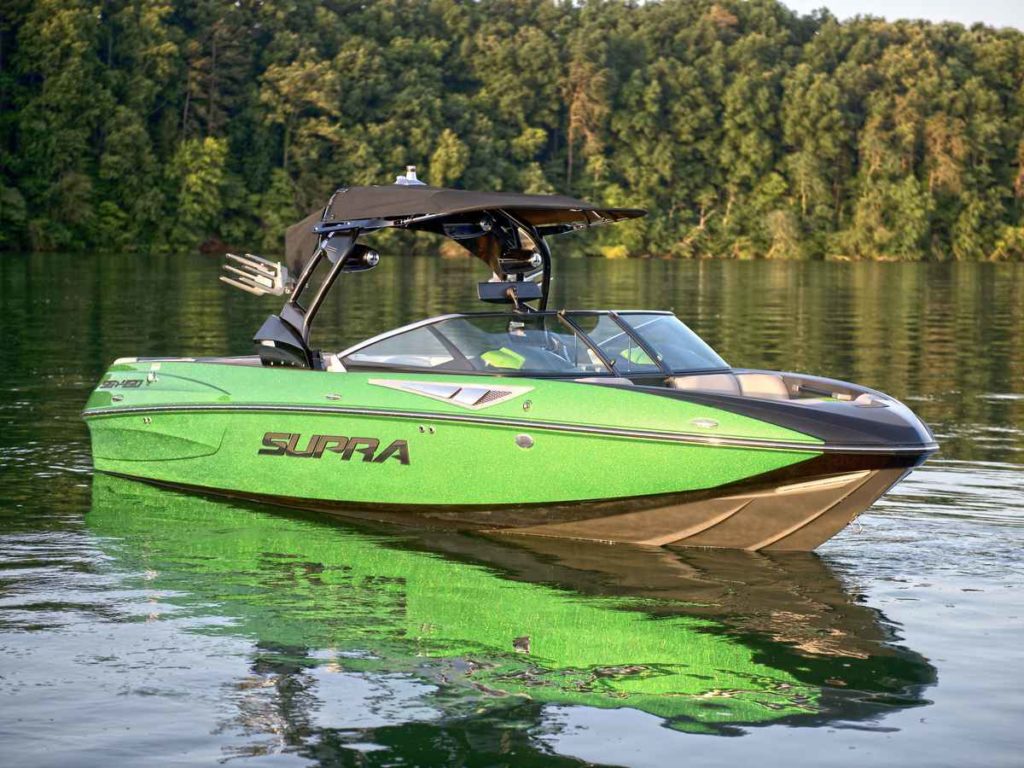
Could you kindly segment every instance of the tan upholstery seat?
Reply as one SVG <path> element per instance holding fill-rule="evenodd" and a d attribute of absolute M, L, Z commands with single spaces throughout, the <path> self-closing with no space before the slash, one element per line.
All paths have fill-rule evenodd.
<path fill-rule="evenodd" d="M 591 383 L 613 385 L 621 386 L 626 385 L 632 386 L 633 382 L 629 379 L 620 377 L 584 377 L 575 379 L 574 381 L 585 383 Z"/>
<path fill-rule="evenodd" d="M 669 379 L 670 386 L 676 389 L 691 391 L 702 391 L 737 395 L 741 394 L 740 386 L 735 375 L 728 373 L 718 373 L 714 374 L 697 374 L 685 376 L 676 376 Z"/>
<path fill-rule="evenodd" d="M 755 398 L 783 400 L 790 400 L 790 394 L 784 380 L 779 375 L 768 373 L 742 373 L 735 376 L 738 380 L 741 391 L 744 396 Z"/>

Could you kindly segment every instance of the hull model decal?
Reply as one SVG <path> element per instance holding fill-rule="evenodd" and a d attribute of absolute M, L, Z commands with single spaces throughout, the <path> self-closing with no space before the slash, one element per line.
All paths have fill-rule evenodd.
<path fill-rule="evenodd" d="M 396 440 L 392 442 L 379 453 L 376 452 L 381 443 L 377 438 L 367 437 L 351 437 L 332 435 L 311 435 L 304 443 L 301 434 L 278 432 L 266 432 L 262 440 L 262 447 L 258 451 L 258 455 L 273 456 L 286 456 L 296 458 L 322 458 L 325 452 L 337 454 L 342 460 L 351 461 L 357 454 L 362 462 L 381 463 L 393 458 L 403 465 L 410 464 L 408 444 L 406 440 Z M 305 447 L 299 448 L 301 442 Z"/>
<path fill-rule="evenodd" d="M 102 390 L 118 388 L 141 388 L 145 381 L 144 379 L 109 379 L 100 383 L 97 387 L 98 390 Z"/>

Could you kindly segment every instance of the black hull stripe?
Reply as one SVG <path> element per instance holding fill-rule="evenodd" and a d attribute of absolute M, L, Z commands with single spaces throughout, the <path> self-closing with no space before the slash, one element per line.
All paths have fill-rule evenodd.
<path fill-rule="evenodd" d="M 382 409 L 272 404 L 181 404 L 183 405 L 135 406 L 90 409 L 81 414 L 86 419 L 135 414 L 202 412 L 258 412 L 340 415 L 403 419 L 427 422 L 437 421 L 475 424 L 591 435 L 671 442 L 715 447 L 746 448 L 814 453 L 893 454 L 927 454 L 937 450 L 937 444 L 895 445 L 852 445 L 820 444 L 791 441 L 762 440 L 750 438 L 722 437 L 582 425 L 573 425 L 461 414 L 444 414 Z"/>

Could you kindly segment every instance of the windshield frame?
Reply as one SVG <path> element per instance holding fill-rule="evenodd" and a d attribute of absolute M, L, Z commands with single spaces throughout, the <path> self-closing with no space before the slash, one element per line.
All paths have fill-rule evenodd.
<path fill-rule="evenodd" d="M 630 315 L 661 315 L 675 317 L 673 312 L 661 310 L 550 310 L 521 313 L 496 310 L 446 314 L 425 319 L 378 334 L 336 353 L 337 358 L 348 371 L 389 371 L 438 375 L 445 375 L 565 379 L 570 378 L 602 378 L 659 379 L 684 374 L 723 372 L 732 370 L 730 366 L 710 368 L 675 370 L 669 367 L 645 339 L 624 318 Z M 350 357 L 376 344 L 421 328 L 427 328 L 455 319 L 492 318 L 516 319 L 554 318 L 591 350 L 604 366 L 606 371 L 584 372 L 561 372 L 498 370 L 493 371 L 440 369 L 412 366 L 349 362 Z M 617 365 L 580 325 L 575 319 L 583 316 L 607 316 L 616 324 L 623 334 L 648 356 L 657 370 L 635 372 L 622 372 Z"/>

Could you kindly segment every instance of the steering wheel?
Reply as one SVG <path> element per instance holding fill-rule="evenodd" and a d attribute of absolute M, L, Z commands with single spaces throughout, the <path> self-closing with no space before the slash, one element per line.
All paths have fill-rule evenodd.
<path fill-rule="evenodd" d="M 570 350 L 557 334 L 553 333 L 548 333 L 546 343 L 546 349 L 560 358 L 570 365 L 575 367 L 576 363 Z"/>

